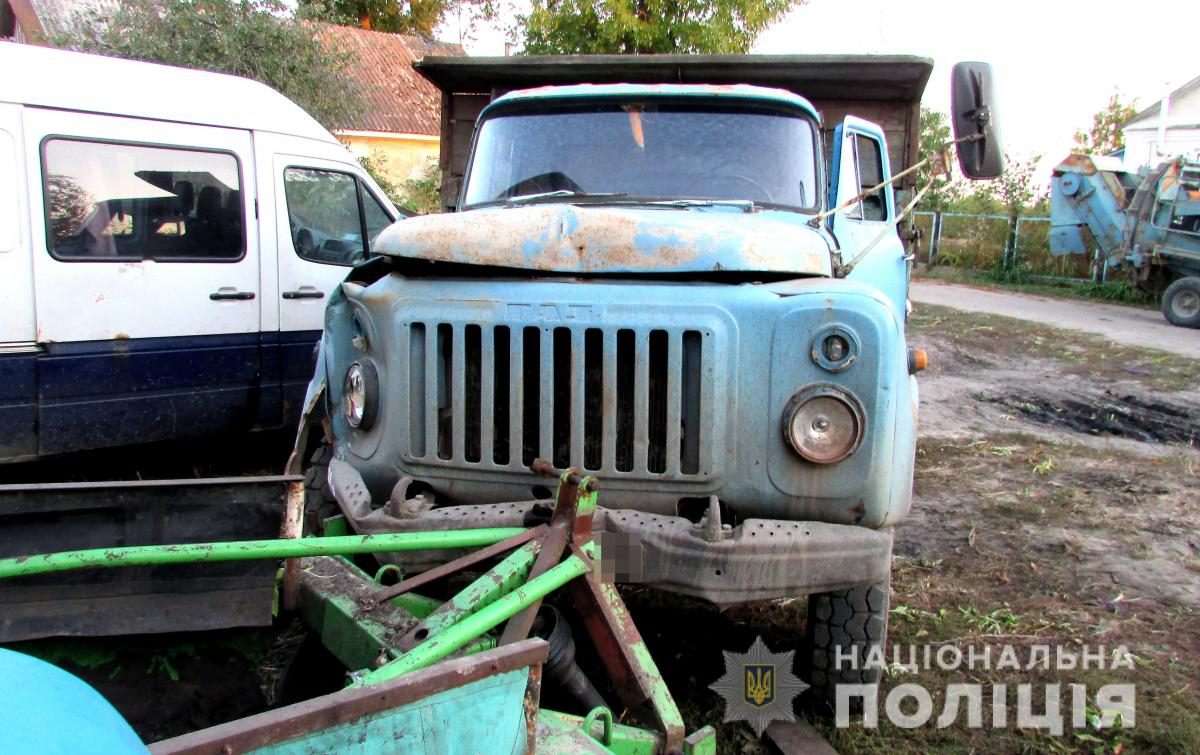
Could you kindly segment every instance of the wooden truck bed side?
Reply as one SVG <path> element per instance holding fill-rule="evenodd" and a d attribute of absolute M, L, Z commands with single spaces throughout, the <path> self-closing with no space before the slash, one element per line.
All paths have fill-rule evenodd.
<path fill-rule="evenodd" d="M 890 159 L 894 173 L 917 160 L 920 100 L 933 66 L 931 59 L 912 56 L 803 55 L 797 56 L 602 55 L 598 56 L 535 56 L 487 58 L 427 57 L 414 64 L 418 71 L 442 90 L 441 156 L 443 210 L 454 210 L 468 159 L 476 120 L 483 108 L 496 97 L 514 89 L 581 83 L 649 83 L 750 84 L 785 89 L 806 97 L 822 114 L 827 150 L 832 141 L 832 130 L 850 113 L 881 124 L 888 139 Z"/>

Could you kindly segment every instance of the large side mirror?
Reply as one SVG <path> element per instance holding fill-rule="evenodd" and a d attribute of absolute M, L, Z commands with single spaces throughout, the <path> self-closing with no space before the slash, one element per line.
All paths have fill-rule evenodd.
<path fill-rule="evenodd" d="M 1004 162 L 990 64 L 981 62 L 960 62 L 953 67 L 951 99 L 952 119 L 959 163 L 964 175 L 971 179 L 989 179 L 998 177 L 1003 172 Z"/>

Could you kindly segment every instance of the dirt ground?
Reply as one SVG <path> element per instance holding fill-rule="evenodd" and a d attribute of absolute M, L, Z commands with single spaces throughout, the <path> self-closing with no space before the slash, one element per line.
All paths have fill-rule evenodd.
<path fill-rule="evenodd" d="M 907 660 L 908 647 L 992 651 L 992 668 L 920 669 L 915 674 L 889 667 L 879 699 L 899 684 L 920 684 L 933 694 L 934 716 L 927 725 L 907 730 L 888 723 L 881 707 L 879 728 L 865 729 L 858 718 L 842 729 L 802 704 L 798 706 L 842 753 L 1061 753 L 1200 752 L 1200 523 L 1200 362 L 1181 355 L 1134 347 L 1029 321 L 918 304 L 911 321 L 911 343 L 929 350 L 930 368 L 920 376 L 921 423 L 912 512 L 896 533 L 887 660 Z M 704 687 L 722 673 L 719 649 L 741 651 L 759 634 L 774 651 L 799 649 L 806 615 L 803 599 L 745 606 L 721 613 L 705 605 L 643 590 L 626 590 L 627 599 L 691 726 L 720 721 L 724 703 Z M 1069 684 L 1084 684 L 1090 695 L 1107 683 L 1136 685 L 1136 724 L 1117 729 L 1071 728 Z M 992 684 L 1009 685 L 1007 726 L 968 728 L 965 707 L 953 726 L 937 727 L 947 684 L 984 684 L 983 723 L 990 724 Z M 1044 730 L 1016 728 L 1015 685 L 1034 684 L 1034 711 L 1043 711 L 1046 685 L 1060 683 L 1067 730 L 1057 737 Z M 1012 647 L 1024 666 L 1040 645 L 1075 653 L 1106 648 L 1105 669 L 995 669 L 1004 647 Z M 720 725 L 721 752 L 759 753 L 772 751 L 740 724 Z M 681 615 L 707 631 L 694 635 L 677 632 Z M 1117 670 L 1111 652 L 1123 645 L 1129 654 Z"/>
<path fill-rule="evenodd" d="M 1200 659 L 1200 418 L 1200 361 L 1162 352 L 1129 347 L 1027 321 L 919 304 L 911 322 L 912 342 L 929 350 L 931 367 L 921 377 L 921 427 L 912 514 L 897 530 L 889 643 L 1001 650 L 1011 644 L 1025 662 L 1033 646 L 1128 648 L 1136 669 L 1031 672 L 955 670 L 888 675 L 884 688 L 913 681 L 935 689 L 950 683 L 1082 683 L 1093 689 L 1108 682 L 1137 685 L 1137 725 L 1124 731 L 1068 730 L 1059 738 L 1037 730 L 965 728 L 963 715 L 955 726 L 938 730 L 933 723 L 909 732 L 883 723 L 878 730 L 824 728 L 841 752 L 1200 752 L 1200 688 L 1195 681 Z"/>
<path fill-rule="evenodd" d="M 925 305 L 914 315 L 913 341 L 930 351 L 931 367 L 921 378 L 921 448 L 912 514 L 898 532 L 902 553 L 915 558 L 942 551 L 974 527 L 994 519 L 1030 553 L 1062 551 L 1078 575 L 1096 589 L 1125 592 L 1128 599 L 1200 609 L 1200 508 L 1197 504 L 1200 472 L 1200 362 L 1134 349 L 1114 361 L 1110 346 L 1090 337 L 1065 345 L 1069 359 L 1037 353 L 1063 337 L 1041 326 Z"/>
<path fill-rule="evenodd" d="M 914 674 L 890 668 L 880 697 L 899 684 L 919 683 L 934 693 L 934 718 L 942 709 L 942 689 L 952 683 L 1086 685 L 1089 693 L 1108 683 L 1136 684 L 1137 724 L 1119 729 L 1068 728 L 1062 736 L 1014 727 L 1015 701 L 1010 691 L 1007 727 L 968 728 L 964 712 L 953 726 L 900 729 L 881 715 L 879 728 L 837 727 L 826 717 L 813 720 L 841 753 L 1028 752 L 1065 753 L 1200 752 L 1200 470 L 1200 363 L 1186 356 L 1122 345 L 1037 323 L 920 304 L 911 319 L 912 343 L 930 351 L 930 367 L 921 377 L 921 428 L 912 514 L 897 530 L 888 643 L 894 645 L 1000 652 L 1009 645 L 1027 662 L 1034 647 L 1127 649 L 1126 668 L 1051 670 L 923 669 Z M 244 714 L 266 705 L 264 677 L 269 677 L 281 636 L 269 633 L 233 634 L 215 641 L 186 638 L 119 648 L 87 642 L 83 654 L 54 642 L 33 648 L 98 684 L 149 740 Z M 743 652 L 759 634 L 773 651 L 800 649 L 806 605 L 803 599 L 748 605 L 721 612 L 708 604 L 631 587 L 622 591 L 691 728 L 721 721 L 724 701 L 707 688 L 723 671 L 721 650 Z M 721 753 L 770 752 L 742 723 L 720 725 Z M 216 675 L 224 680 L 218 696 L 235 704 L 212 706 L 206 684 Z M 990 721 L 991 703 L 984 697 L 984 720 Z M 215 461 L 197 473 L 225 467 Z"/>

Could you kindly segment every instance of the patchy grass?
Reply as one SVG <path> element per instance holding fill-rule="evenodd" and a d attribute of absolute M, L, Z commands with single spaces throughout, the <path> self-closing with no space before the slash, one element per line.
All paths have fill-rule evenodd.
<path fill-rule="evenodd" d="M 1001 358 L 1010 366 L 1019 366 L 1023 360 L 1054 360 L 1068 373 L 1093 378 L 1099 383 L 1133 379 L 1160 391 L 1178 391 L 1197 387 L 1197 361 L 1187 357 L 1157 350 L 1113 343 L 1098 336 L 1060 329 L 1034 322 L 984 313 L 973 313 L 936 305 L 920 304 L 909 318 L 909 331 L 916 343 L 923 337 L 933 337 L 968 355 L 988 355 L 974 358 L 985 360 Z"/>
<path fill-rule="evenodd" d="M 917 505 L 923 518 L 896 533 L 898 557 L 894 565 L 887 661 L 908 661 L 908 648 L 930 648 L 935 662 L 912 673 L 891 664 L 882 685 L 878 728 L 864 729 L 859 718 L 843 729 L 826 717 L 813 723 L 841 753 L 1062 753 L 1195 752 L 1200 739 L 1200 635 L 1196 608 L 1150 596 L 1097 576 L 1091 546 L 1106 542 L 1114 555 L 1147 558 L 1168 525 L 1193 533 L 1200 524 L 1183 503 L 1197 482 L 1196 454 L 1181 450 L 1150 461 L 1137 455 L 1010 432 L 971 442 L 933 438 L 920 442 L 916 476 Z M 800 649 L 805 620 L 805 600 L 787 600 L 741 606 L 722 612 L 699 601 L 636 588 L 625 591 L 630 607 L 680 704 L 690 729 L 720 721 L 724 703 L 706 687 L 722 672 L 721 650 L 743 651 L 757 633 L 774 650 Z M 910 730 L 888 722 L 882 707 L 889 691 L 908 682 L 921 685 L 933 695 L 933 719 Z M 1110 684 L 1135 684 L 1137 717 L 1133 727 L 1097 729 L 1095 692 Z M 1059 684 L 1064 733 L 1016 727 L 1018 685 L 1032 685 L 1034 714 L 1044 711 L 1047 685 Z M 983 685 L 983 728 L 968 728 L 965 706 L 951 726 L 936 725 L 949 684 Z M 721 752 L 762 753 L 743 724 L 719 725 Z M 1104 668 L 1054 669 L 1053 652 L 1057 647 L 1075 655 L 1104 646 Z M 938 648 L 950 647 L 963 656 L 990 654 L 991 664 L 942 669 L 936 662 Z M 1006 727 L 991 727 L 993 685 L 1006 685 Z M 1072 684 L 1085 686 L 1084 726 L 1072 727 Z M 1035 646 L 1051 648 L 1051 666 L 1028 668 Z M 1013 649 L 1021 668 L 995 668 L 1006 646 Z M 681 625 L 704 628 L 702 632 L 679 631 Z M 1122 645 L 1130 655 L 1112 655 Z"/>
<path fill-rule="evenodd" d="M 1159 598 L 1130 594 L 1125 586 L 1096 578 L 1091 546 L 1103 542 L 1117 554 L 1146 559 L 1154 545 L 1145 538 L 1180 518 L 1179 506 L 1197 482 L 1195 455 L 1184 451 L 1157 459 L 1011 433 L 969 443 L 927 438 L 920 445 L 916 477 L 918 505 L 928 508 L 927 518 L 953 522 L 941 532 L 922 526 L 920 535 L 902 528 L 897 538 L 935 539 L 935 544 L 919 557 L 897 557 L 894 573 L 889 644 L 975 649 L 980 654 L 991 648 L 993 668 L 920 669 L 916 674 L 889 673 L 880 694 L 909 681 L 933 691 L 935 713 L 941 711 L 947 684 L 984 684 L 984 722 L 990 721 L 990 685 L 1008 684 L 1008 728 L 967 729 L 964 715 L 951 727 L 939 729 L 933 724 L 906 731 L 881 720 L 879 729 L 837 728 L 827 721 L 820 726 L 842 753 L 1007 752 L 1190 752 L 1200 741 L 1200 691 L 1195 682 L 1200 646 L 1196 609 Z M 1137 691 L 1137 725 L 1121 730 L 1071 729 L 1071 684 L 1084 684 L 1090 696 L 1105 684 L 1134 684 Z M 1125 645 L 1134 668 L 995 669 L 996 660 L 1005 646 L 1013 646 L 1024 667 L 1036 645 L 1076 652 L 1103 645 L 1108 653 Z M 1015 684 L 1034 684 L 1034 712 L 1043 711 L 1045 684 L 1060 684 L 1067 727 L 1063 736 L 1015 728 Z M 1195 511 L 1180 523 L 1184 531 L 1196 531 Z M 1038 472 L 1053 460 L 1050 471 Z"/>
<path fill-rule="evenodd" d="M 975 271 L 943 266 L 936 266 L 931 268 L 914 271 L 914 277 L 918 279 L 938 280 L 971 286 L 1059 298 L 1081 299 L 1157 310 L 1160 305 L 1158 298 L 1136 289 L 1125 280 L 1112 280 L 1100 283 L 1089 280 L 1043 280 L 1024 278 L 1004 278 L 990 271 Z"/>

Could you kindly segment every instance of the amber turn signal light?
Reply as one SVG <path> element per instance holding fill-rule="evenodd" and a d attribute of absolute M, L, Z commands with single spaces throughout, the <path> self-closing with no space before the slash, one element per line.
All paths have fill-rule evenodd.
<path fill-rule="evenodd" d="M 908 370 L 910 374 L 914 374 L 927 368 L 928 364 L 928 354 L 923 348 L 910 348 L 908 351 Z"/>

